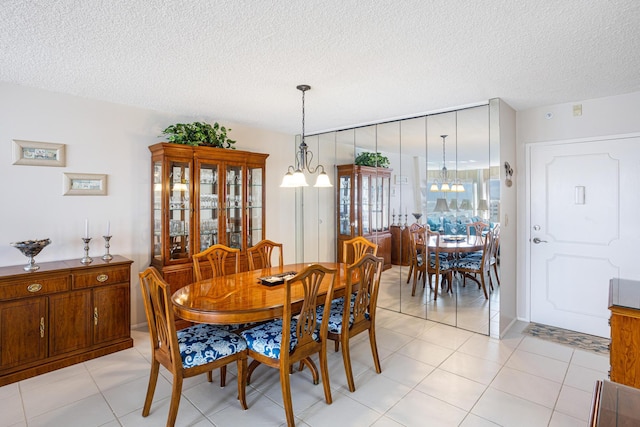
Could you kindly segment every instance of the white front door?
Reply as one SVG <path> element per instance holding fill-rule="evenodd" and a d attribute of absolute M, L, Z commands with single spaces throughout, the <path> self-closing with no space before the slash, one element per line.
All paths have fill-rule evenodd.
<path fill-rule="evenodd" d="M 531 321 L 609 338 L 608 285 L 612 277 L 640 280 L 640 258 L 637 254 L 640 241 L 640 136 L 587 141 L 543 144 L 529 144 L 527 153 L 530 174 L 529 187 L 529 276 L 531 295 Z"/>

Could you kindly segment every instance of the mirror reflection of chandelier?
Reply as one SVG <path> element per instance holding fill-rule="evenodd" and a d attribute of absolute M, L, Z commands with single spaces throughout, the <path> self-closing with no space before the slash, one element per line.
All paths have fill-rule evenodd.
<path fill-rule="evenodd" d="M 443 147 L 443 164 L 442 168 L 440 172 L 440 179 L 435 181 L 430 187 L 430 191 L 435 192 L 465 192 L 463 185 L 458 181 L 454 181 L 450 186 L 448 176 L 448 171 L 446 167 L 446 159 L 445 142 L 447 135 L 441 135 Z M 440 181 L 440 185 L 439 186 L 438 181 Z"/>

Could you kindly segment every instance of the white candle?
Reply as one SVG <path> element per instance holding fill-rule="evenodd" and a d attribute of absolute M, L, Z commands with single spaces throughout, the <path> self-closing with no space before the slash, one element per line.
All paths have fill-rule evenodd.
<path fill-rule="evenodd" d="M 108 221 L 107 224 L 106 232 L 106 236 L 110 236 L 110 221 Z"/>
<path fill-rule="evenodd" d="M 88 219 L 85 219 L 85 238 L 88 238 Z"/>
<path fill-rule="evenodd" d="M 393 208 L 393 215 L 395 215 L 395 208 Z"/>

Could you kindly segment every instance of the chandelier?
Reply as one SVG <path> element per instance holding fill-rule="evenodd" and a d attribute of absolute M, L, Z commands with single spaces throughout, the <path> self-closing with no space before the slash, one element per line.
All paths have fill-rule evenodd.
<path fill-rule="evenodd" d="M 443 164 L 442 168 L 440 172 L 440 181 L 442 185 L 438 186 L 438 179 L 430 186 L 430 191 L 435 192 L 464 192 L 464 186 L 458 181 L 454 181 L 450 186 L 448 176 L 448 171 L 446 167 L 446 161 L 445 140 L 448 135 L 440 135 L 442 139 Z"/>
<path fill-rule="evenodd" d="M 314 187 L 333 187 L 325 170 L 323 165 L 319 164 L 314 168 L 311 164 L 313 157 L 313 153 L 309 150 L 305 140 L 305 92 L 310 89 L 310 85 L 298 85 L 297 89 L 302 91 L 302 125 L 301 142 L 296 152 L 295 164 L 288 166 L 287 172 L 284 176 L 280 187 L 304 187 L 308 186 L 304 173 L 306 171 L 311 174 L 319 172 Z"/>

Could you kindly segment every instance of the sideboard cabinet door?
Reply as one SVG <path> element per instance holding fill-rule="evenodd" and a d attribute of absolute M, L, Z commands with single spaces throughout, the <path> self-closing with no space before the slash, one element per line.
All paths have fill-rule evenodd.
<path fill-rule="evenodd" d="M 50 355 L 54 356 L 89 347 L 91 344 L 91 331 L 90 327 L 91 309 L 91 291 L 84 290 L 53 295 L 49 297 L 50 323 Z"/>
<path fill-rule="evenodd" d="M 0 371 L 20 365 L 38 361 L 45 358 L 47 354 L 47 332 L 48 324 L 46 306 L 47 308 L 47 297 L 37 297 L 0 304 Z"/>

